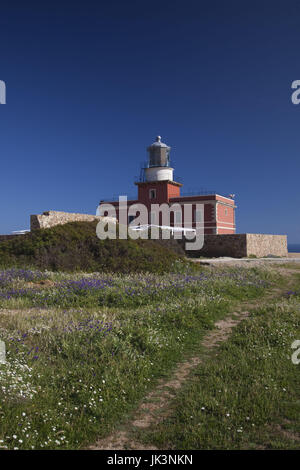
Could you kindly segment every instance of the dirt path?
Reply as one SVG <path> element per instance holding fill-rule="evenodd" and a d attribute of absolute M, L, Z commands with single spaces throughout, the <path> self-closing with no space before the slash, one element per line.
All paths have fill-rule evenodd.
<path fill-rule="evenodd" d="M 131 421 L 122 426 L 121 430 L 115 432 L 109 436 L 96 442 L 94 445 L 89 447 L 90 450 L 157 450 L 156 446 L 146 446 L 134 441 L 132 437 L 134 430 L 139 429 L 146 429 L 151 425 L 158 423 L 167 417 L 171 411 L 171 401 L 175 396 L 177 390 L 181 388 L 183 384 L 188 378 L 192 370 L 200 364 L 203 360 L 203 355 L 198 354 L 178 364 L 170 380 L 161 379 L 155 389 L 148 394 L 143 400 Z M 231 313 L 225 318 L 215 323 L 215 328 L 205 336 L 201 342 L 202 347 L 208 352 L 218 347 L 221 343 L 226 341 L 230 335 L 234 327 L 249 316 L 249 310 L 256 308 L 257 304 L 243 303 L 240 307 L 244 310 Z M 280 297 L 287 289 L 274 288 L 264 299 L 264 304 L 269 302 L 271 298 Z M 291 276 L 295 271 L 291 270 L 287 270 L 287 276 Z"/>
<path fill-rule="evenodd" d="M 126 424 L 126 430 L 118 431 L 104 439 L 98 441 L 95 445 L 90 447 L 91 450 L 113 450 L 136 449 L 140 450 L 145 449 L 157 450 L 154 446 L 150 447 L 146 447 L 139 443 L 133 441 L 131 435 L 131 430 L 137 428 L 141 428 L 145 429 L 167 417 L 170 411 L 170 402 L 175 396 L 176 392 L 183 384 L 187 379 L 190 373 L 195 367 L 201 363 L 203 359 L 197 355 L 178 364 L 173 376 L 170 380 L 160 380 L 156 388 L 145 397 L 132 420 Z M 249 315 L 249 311 L 233 312 L 228 318 L 218 321 L 215 325 L 215 329 L 205 336 L 201 343 L 204 348 L 208 351 L 216 347 L 221 343 L 227 340 L 233 328 Z"/>

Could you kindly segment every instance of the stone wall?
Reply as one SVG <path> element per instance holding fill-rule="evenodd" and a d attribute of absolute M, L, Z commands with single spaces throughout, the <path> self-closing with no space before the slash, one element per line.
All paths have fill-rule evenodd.
<path fill-rule="evenodd" d="M 30 226 L 31 230 L 39 229 L 48 228 L 58 225 L 62 225 L 71 222 L 84 221 L 89 222 L 97 220 L 103 219 L 103 217 L 93 215 L 77 213 L 70 213 L 58 211 L 47 211 L 40 214 L 30 216 Z M 115 222 L 115 219 L 110 219 L 112 220 Z M 109 219 L 107 216 L 106 219 Z"/>
<path fill-rule="evenodd" d="M 279 256 L 288 256 L 287 239 L 287 235 L 276 235 L 254 234 L 247 234 L 247 256 L 254 255 L 258 257 L 268 256 L 269 254 Z"/>
<path fill-rule="evenodd" d="M 191 257 L 206 256 L 214 257 L 225 256 L 238 258 L 247 257 L 253 255 L 259 257 L 271 255 L 284 257 L 288 255 L 287 242 L 287 235 L 251 234 L 219 234 L 217 235 L 205 235 L 204 244 L 203 248 L 198 251 L 188 253 Z"/>
<path fill-rule="evenodd" d="M 238 258 L 247 256 L 246 239 L 246 234 L 240 234 L 212 235 L 208 234 L 204 236 L 204 245 L 202 249 L 194 252 L 190 252 L 189 255 L 193 257 L 203 256 L 216 257 L 223 256 L 236 257 Z"/>

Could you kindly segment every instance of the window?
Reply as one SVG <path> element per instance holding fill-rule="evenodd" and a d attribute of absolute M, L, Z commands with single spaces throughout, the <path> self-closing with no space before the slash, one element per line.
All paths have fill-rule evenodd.
<path fill-rule="evenodd" d="M 175 224 L 181 224 L 182 220 L 182 215 L 181 211 L 176 211 L 175 214 Z"/>
<path fill-rule="evenodd" d="M 202 222 L 203 220 L 203 211 L 201 210 L 197 210 L 196 213 L 196 222 Z"/>
<path fill-rule="evenodd" d="M 156 217 L 156 212 L 151 211 L 150 214 L 150 224 L 154 225 L 157 224 Z"/>
<path fill-rule="evenodd" d="M 229 215 L 228 214 L 228 210 L 229 209 L 225 208 L 225 216 Z"/>
<path fill-rule="evenodd" d="M 155 199 L 156 197 L 156 189 L 150 189 L 149 192 L 149 199 Z"/>

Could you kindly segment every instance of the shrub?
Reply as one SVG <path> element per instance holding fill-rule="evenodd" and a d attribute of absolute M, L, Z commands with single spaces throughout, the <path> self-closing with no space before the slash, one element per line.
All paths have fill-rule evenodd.
<path fill-rule="evenodd" d="M 153 272 L 160 273 L 170 271 L 175 261 L 181 259 L 184 252 L 177 242 L 173 240 L 113 240 L 109 239 L 99 240 L 96 235 L 96 228 L 97 222 L 74 222 L 45 229 L 37 230 L 10 240 L 0 242 L 0 263 L 1 267 L 16 266 L 27 266 L 58 271 L 81 271 L 90 272 L 94 271 L 115 272 Z"/>

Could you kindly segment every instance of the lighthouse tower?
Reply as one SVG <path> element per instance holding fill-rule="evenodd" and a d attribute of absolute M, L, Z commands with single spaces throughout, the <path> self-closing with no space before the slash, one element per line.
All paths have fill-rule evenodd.
<path fill-rule="evenodd" d="M 157 135 L 156 141 L 151 145 L 147 149 L 149 156 L 149 160 L 148 167 L 144 169 L 145 175 L 145 179 L 147 182 L 160 181 L 173 181 L 173 173 L 174 169 L 170 167 L 170 152 L 171 148 L 162 142 L 161 141 L 161 137 Z"/>
<path fill-rule="evenodd" d="M 173 181 L 173 174 L 174 170 L 170 164 L 170 153 L 171 147 L 162 142 L 160 136 L 157 136 L 156 141 L 147 148 L 148 154 L 148 159 L 147 166 L 144 170 L 144 176 L 143 180 L 135 183 L 138 187 L 138 200 L 149 208 L 151 204 L 156 204 L 169 203 L 170 198 L 180 197 L 180 189 L 183 184 Z"/>

